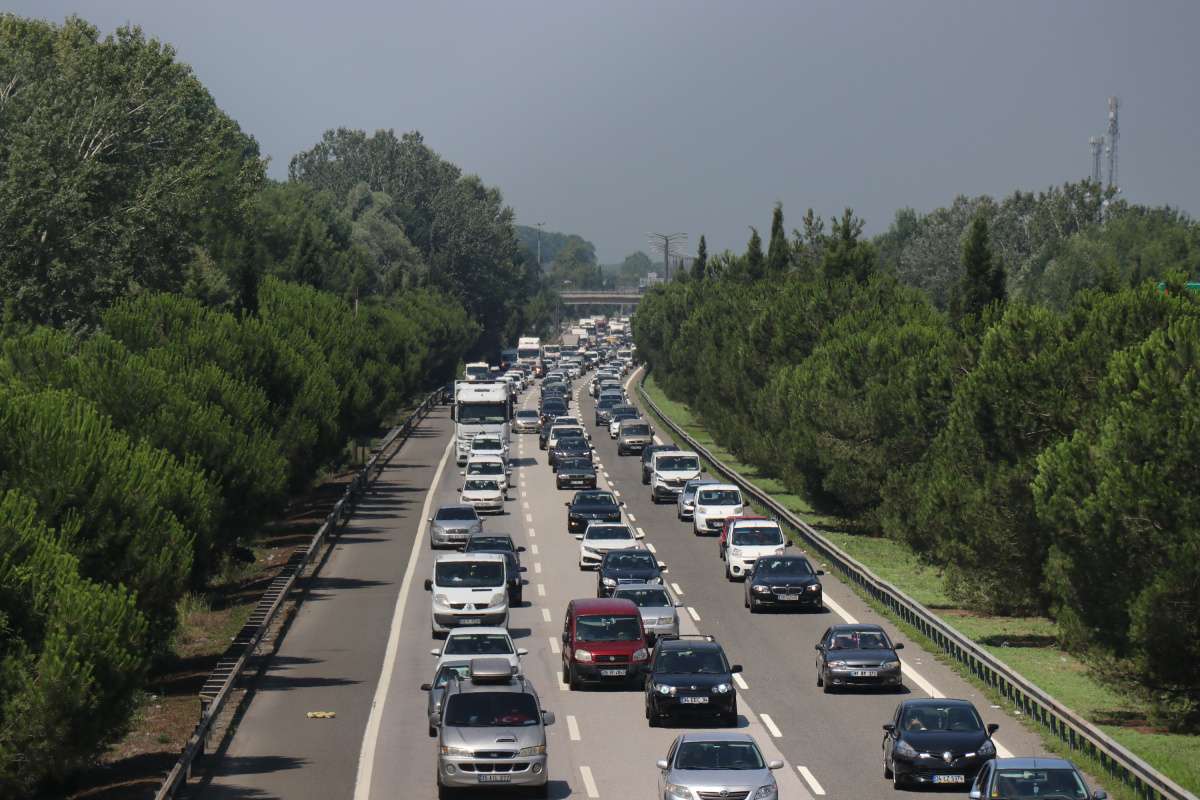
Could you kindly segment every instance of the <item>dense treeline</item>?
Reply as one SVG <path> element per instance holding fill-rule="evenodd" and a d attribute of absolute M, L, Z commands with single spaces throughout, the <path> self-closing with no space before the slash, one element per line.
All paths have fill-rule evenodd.
<path fill-rule="evenodd" d="M 555 302 L 520 251 L 501 194 L 438 156 L 414 134 L 331 132 L 315 148 L 294 158 L 289 183 L 268 182 L 256 142 L 224 114 L 171 48 L 127 27 L 107 37 L 76 17 L 59 25 L 2 14 L 0 18 L 0 287 L 5 302 L 0 328 L 0 797 L 18 797 L 66 780 L 124 731 L 151 667 L 170 656 L 181 598 L 204 588 L 287 500 L 340 458 L 350 437 L 374 434 L 405 401 L 451 377 L 466 356 L 549 322 Z"/>
<path fill-rule="evenodd" d="M 767 249 L 755 230 L 745 253 L 699 258 L 688 276 L 648 293 L 634 318 L 635 341 L 665 392 L 688 401 L 723 444 L 865 532 L 895 537 L 944 570 L 948 591 L 966 607 L 993 613 L 1048 613 L 1058 619 L 1066 646 L 1085 652 L 1144 688 L 1166 723 L 1181 729 L 1200 726 L 1200 504 L 1196 499 L 1195 449 L 1200 443 L 1200 302 L 1182 283 L 1200 267 L 1200 228 L 1177 212 L 1110 203 L 1101 214 L 1075 215 L 1066 199 L 1101 196 L 1084 183 L 980 206 L 948 231 L 945 210 L 917 219 L 902 214 L 891 231 L 871 242 L 850 212 L 832 220 L 829 233 L 811 211 L 789 241 L 777 206 Z M 1026 211 L 1024 244 L 997 246 L 992 226 L 1019 205 Z M 953 240 L 956 249 L 930 247 Z"/>

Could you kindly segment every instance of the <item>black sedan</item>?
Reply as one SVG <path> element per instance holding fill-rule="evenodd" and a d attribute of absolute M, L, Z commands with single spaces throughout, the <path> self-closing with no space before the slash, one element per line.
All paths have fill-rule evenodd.
<path fill-rule="evenodd" d="M 595 489 L 597 484 L 596 468 L 590 459 L 582 457 L 577 458 L 569 457 L 560 459 L 556 466 L 556 488 L 560 489 L 569 488 L 588 488 Z"/>
<path fill-rule="evenodd" d="M 654 648 L 645 683 L 645 713 L 651 728 L 676 718 L 685 717 L 716 720 L 724 726 L 732 727 L 738 724 L 737 697 L 732 675 L 742 671 L 741 665 L 729 665 L 722 646 L 710 636 L 660 636 Z"/>
<path fill-rule="evenodd" d="M 568 532 L 582 534 L 586 529 L 589 522 L 597 521 L 619 523 L 621 519 L 621 504 L 611 492 L 596 490 L 578 491 L 570 502 L 565 503 L 568 509 L 567 518 Z"/>
<path fill-rule="evenodd" d="M 991 736 L 1000 727 L 993 723 L 985 727 L 974 705 L 965 700 L 935 698 L 907 700 L 899 704 L 889 722 L 883 725 L 884 733 L 882 745 L 885 778 L 891 779 L 896 788 L 917 784 L 966 787 L 985 763 L 997 755 Z"/>
<path fill-rule="evenodd" d="M 767 608 L 787 609 L 804 608 L 823 609 L 822 588 L 819 577 L 824 574 L 823 570 L 814 570 L 807 558 L 800 556 L 772 556 L 761 556 L 755 561 L 751 577 L 745 581 L 744 604 L 752 614 Z"/>
<path fill-rule="evenodd" d="M 559 436 L 554 446 L 548 449 L 548 459 L 552 469 L 557 470 L 557 464 L 563 459 L 581 459 L 592 460 L 593 450 L 587 439 L 582 436 Z"/>
<path fill-rule="evenodd" d="M 899 690 L 903 688 L 901 663 L 896 650 L 903 649 L 903 643 L 892 643 L 880 625 L 856 624 L 834 625 L 827 629 L 816 647 L 817 685 L 829 693 L 839 688 L 862 687 L 881 687 Z"/>
<path fill-rule="evenodd" d="M 620 584 L 661 584 L 663 580 L 664 565 L 651 553 L 645 550 L 613 550 L 605 553 L 598 567 L 597 586 L 597 597 L 610 597 Z"/>

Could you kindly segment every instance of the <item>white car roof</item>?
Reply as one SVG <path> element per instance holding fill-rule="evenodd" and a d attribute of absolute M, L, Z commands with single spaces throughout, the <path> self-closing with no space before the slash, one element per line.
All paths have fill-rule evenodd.
<path fill-rule="evenodd" d="M 653 453 L 653 457 L 656 461 L 660 457 L 668 456 L 673 457 L 687 456 L 690 457 L 699 458 L 698 454 L 692 451 L 674 450 L 664 450 Z"/>
<path fill-rule="evenodd" d="M 510 632 L 507 628 L 499 627 L 486 627 L 464 626 L 452 628 L 447 635 L 450 637 L 457 635 L 483 634 L 502 635 L 512 638 Z"/>
<path fill-rule="evenodd" d="M 705 484 L 697 487 L 697 491 L 709 491 L 724 490 L 726 491 L 731 490 L 740 492 L 740 488 L 734 484 L 715 483 L 713 484 Z"/>
<path fill-rule="evenodd" d="M 452 553 L 438 554 L 435 558 L 435 564 L 445 562 L 460 562 L 493 561 L 504 562 L 507 560 L 505 555 L 501 553 L 490 553 L 476 552 L 474 553 Z"/>
<path fill-rule="evenodd" d="M 770 527 L 781 528 L 780 524 L 774 520 L 766 519 L 748 519 L 744 520 L 735 520 L 733 523 L 733 529 L 740 527 Z"/>
<path fill-rule="evenodd" d="M 471 455 L 467 463 L 468 466 L 473 463 L 498 463 L 503 466 L 504 460 L 501 455 L 492 453 L 477 453 Z"/>

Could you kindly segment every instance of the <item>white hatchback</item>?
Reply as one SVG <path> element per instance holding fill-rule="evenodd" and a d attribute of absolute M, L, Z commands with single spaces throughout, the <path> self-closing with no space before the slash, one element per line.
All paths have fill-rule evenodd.
<path fill-rule="evenodd" d="M 698 488 L 694 499 L 693 526 L 695 534 L 704 534 L 719 533 L 728 517 L 743 515 L 743 499 L 739 488 L 731 484 L 707 484 Z"/>
<path fill-rule="evenodd" d="M 645 535 L 631 529 L 628 525 L 621 523 L 590 523 L 586 529 L 580 543 L 579 569 L 592 569 L 598 567 L 604 557 L 605 553 L 613 550 L 640 549 L 642 545 L 640 541 Z"/>
<path fill-rule="evenodd" d="M 779 524 L 770 520 L 753 519 L 734 521 L 721 554 L 725 562 L 725 577 L 731 580 L 748 577 L 757 559 L 761 556 L 781 555 L 789 544 Z"/>

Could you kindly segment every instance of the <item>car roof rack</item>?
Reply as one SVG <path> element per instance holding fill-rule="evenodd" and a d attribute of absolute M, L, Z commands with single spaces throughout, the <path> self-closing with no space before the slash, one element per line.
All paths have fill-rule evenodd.
<path fill-rule="evenodd" d="M 471 681 L 476 684 L 491 683 L 509 683 L 514 676 L 512 666 L 507 659 L 490 657 L 471 658 L 470 677 Z"/>

